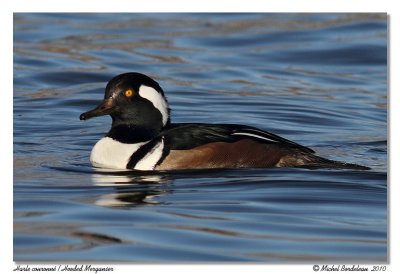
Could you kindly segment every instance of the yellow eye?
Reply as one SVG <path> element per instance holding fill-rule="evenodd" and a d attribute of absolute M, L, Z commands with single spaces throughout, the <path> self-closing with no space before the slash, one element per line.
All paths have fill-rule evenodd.
<path fill-rule="evenodd" d="M 125 91 L 124 95 L 127 97 L 131 97 L 133 95 L 133 91 L 130 89 L 129 89 Z"/>

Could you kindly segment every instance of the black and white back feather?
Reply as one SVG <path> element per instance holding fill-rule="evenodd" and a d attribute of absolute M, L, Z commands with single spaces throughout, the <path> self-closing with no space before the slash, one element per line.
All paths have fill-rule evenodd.
<path fill-rule="evenodd" d="M 188 124 L 183 123 L 179 124 L 172 124 L 166 129 L 161 132 L 158 136 L 165 136 L 166 144 L 170 149 L 179 150 L 188 149 L 213 142 L 234 142 L 243 139 L 251 139 L 263 143 L 267 143 L 280 144 L 299 149 L 299 150 L 310 153 L 315 153 L 312 149 L 306 147 L 281 137 L 272 133 L 248 126 L 233 124 L 212 124 L 192 123 Z"/>

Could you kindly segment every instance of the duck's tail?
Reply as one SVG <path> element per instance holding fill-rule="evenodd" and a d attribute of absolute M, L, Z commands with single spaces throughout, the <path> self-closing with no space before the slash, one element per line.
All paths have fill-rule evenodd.
<path fill-rule="evenodd" d="M 308 168 L 314 169 L 319 168 L 323 168 L 342 169 L 365 170 L 367 170 L 372 169 L 366 166 L 356 164 L 331 160 L 321 157 L 314 155 L 312 155 L 313 157 L 312 161 L 305 164 L 303 167 Z"/>
<path fill-rule="evenodd" d="M 282 157 L 276 165 L 278 167 L 296 167 L 314 169 L 328 168 L 333 169 L 343 169 L 364 170 L 370 170 L 370 168 L 368 167 L 356 164 L 343 162 L 332 160 L 327 159 L 316 155 L 315 154 L 297 150 L 295 153 L 290 153 Z"/>

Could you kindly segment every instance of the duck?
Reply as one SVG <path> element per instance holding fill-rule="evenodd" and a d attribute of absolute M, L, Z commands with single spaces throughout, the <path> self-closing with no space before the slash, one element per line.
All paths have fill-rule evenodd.
<path fill-rule="evenodd" d="M 90 161 L 93 167 L 120 170 L 162 171 L 177 170 L 260 168 L 332 168 L 366 170 L 370 168 L 361 165 L 330 160 L 316 155 L 314 150 L 267 131 L 251 126 L 235 124 L 189 123 L 171 123 L 170 108 L 164 92 L 159 83 L 148 76 L 137 72 L 128 72 L 116 76 L 107 83 L 103 100 L 96 108 L 80 114 L 80 120 L 87 120 L 99 116 L 110 115 L 112 119 L 111 130 L 94 145 L 90 155 Z"/>

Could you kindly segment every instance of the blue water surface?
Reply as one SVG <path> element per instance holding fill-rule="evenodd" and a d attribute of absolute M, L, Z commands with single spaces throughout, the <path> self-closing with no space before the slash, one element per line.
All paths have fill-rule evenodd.
<path fill-rule="evenodd" d="M 41 14 L 15 13 L 14 21 L 14 261 L 166 262 L 260 262 L 272 263 L 314 262 L 383 263 L 388 261 L 387 205 L 387 14 L 131 14 L 127 13 L 109 14 Z M 261 169 L 166 172 L 116 172 L 92 168 L 89 161 L 91 147 L 110 129 L 110 117 L 101 117 L 88 121 L 79 121 L 79 114 L 93 108 L 103 97 L 105 85 L 116 74 L 135 70 L 151 76 L 160 83 L 168 97 L 173 122 L 235 123 L 251 125 L 270 131 L 314 149 L 318 155 L 332 159 L 370 166 L 370 171 L 341 170 Z"/>

